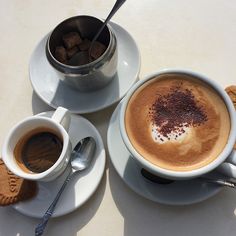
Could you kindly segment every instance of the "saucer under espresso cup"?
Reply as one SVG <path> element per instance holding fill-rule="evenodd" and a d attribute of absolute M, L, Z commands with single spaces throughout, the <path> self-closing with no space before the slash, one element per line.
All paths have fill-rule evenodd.
<path fill-rule="evenodd" d="M 235 109 L 228 95 L 218 84 L 207 77 L 191 71 L 183 70 L 165 70 L 148 76 L 134 85 L 129 91 L 122 102 L 120 114 L 120 130 L 122 138 L 127 148 L 135 160 L 139 165 L 153 174 L 167 179 L 180 180 L 195 178 L 217 169 L 232 178 L 236 178 L 236 153 L 233 147 L 236 140 L 236 118 Z"/>
<path fill-rule="evenodd" d="M 69 129 L 71 118 L 68 110 L 59 106 L 50 119 L 49 117 L 32 116 L 25 119 L 16 124 L 9 132 L 5 139 L 2 150 L 2 158 L 9 170 L 16 175 L 25 179 L 36 181 L 50 181 L 57 178 L 65 169 L 68 163 L 72 149 L 70 139 L 67 131 Z M 43 164 L 47 167 L 41 171 Z M 51 161 L 55 158 L 55 161 Z M 43 159 L 41 158 L 43 154 Z"/>
<path fill-rule="evenodd" d="M 94 156 L 94 160 L 89 168 L 75 176 L 68 184 L 65 191 L 61 197 L 53 214 L 52 217 L 58 217 L 69 213 L 75 210 L 81 206 L 94 194 L 102 179 L 105 170 L 106 154 L 102 138 L 95 126 L 89 121 L 80 115 L 71 114 L 71 120 L 68 133 L 71 142 L 72 150 L 79 141 L 84 138 L 90 136 L 94 138 L 96 142 L 96 148 Z M 20 202 L 13 205 L 13 208 L 24 215 L 32 217 L 41 218 L 50 204 L 51 204 L 66 178 L 70 170 L 69 164 L 66 169 L 59 177 L 52 181 L 48 182 L 37 181 L 38 189 L 37 195 L 33 198 L 27 201 Z M 39 113 L 36 117 L 44 117 L 49 118 L 53 115 L 53 111 Z"/>

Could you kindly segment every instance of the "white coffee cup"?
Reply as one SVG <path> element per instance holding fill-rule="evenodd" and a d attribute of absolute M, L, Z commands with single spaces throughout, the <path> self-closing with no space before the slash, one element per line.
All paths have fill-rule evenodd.
<path fill-rule="evenodd" d="M 12 172 L 16 175 L 25 179 L 36 181 L 50 181 L 58 177 L 65 169 L 69 161 L 70 156 L 72 148 L 68 132 L 69 127 L 71 118 L 68 110 L 62 107 L 58 107 L 54 113 L 51 118 L 40 116 L 35 116 L 29 117 L 21 121 L 14 126 L 9 132 L 4 142 L 2 150 L 2 158 L 5 164 L 9 169 Z M 28 133 L 33 130 L 40 127 L 44 127 L 54 131 L 59 134 L 62 139 L 63 147 L 60 155 L 55 164 L 45 171 L 40 173 L 35 173 L 27 172 L 20 168 L 16 161 L 14 154 L 14 150 L 16 145 L 21 138 Z"/>
<path fill-rule="evenodd" d="M 137 83 L 130 89 L 125 97 L 122 102 L 120 113 L 120 130 L 123 141 L 132 156 L 139 165 L 154 174 L 165 178 L 177 180 L 188 179 L 197 177 L 205 174 L 216 169 L 220 171 L 229 177 L 236 178 L 236 152 L 233 148 L 236 141 L 236 114 L 234 106 L 231 100 L 223 88 L 214 81 L 210 79 L 205 76 L 191 71 L 185 70 L 166 70 L 168 69 L 149 75 L 145 78 Z M 218 156 L 215 160 L 204 166 L 200 168 L 189 171 L 177 171 L 169 170 L 165 169 L 153 164 L 147 160 L 137 152 L 130 141 L 126 131 L 125 124 L 125 114 L 126 108 L 131 97 L 136 90 L 141 86 L 147 82 L 161 75 L 165 75 L 166 74 L 181 74 L 190 76 L 196 78 L 209 85 L 221 96 L 228 110 L 230 117 L 231 127 L 229 136 L 228 141 L 223 150 Z"/>

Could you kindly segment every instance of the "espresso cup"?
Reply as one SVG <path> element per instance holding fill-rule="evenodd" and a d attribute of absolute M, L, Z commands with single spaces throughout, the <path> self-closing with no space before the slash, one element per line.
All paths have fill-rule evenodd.
<path fill-rule="evenodd" d="M 134 85 L 128 92 L 122 102 L 120 113 L 120 132 L 124 143 L 134 159 L 140 166 L 153 174 L 167 179 L 180 180 L 195 178 L 212 171 L 217 170 L 230 177 L 236 178 L 236 152 L 233 148 L 236 141 L 236 114 L 235 109 L 231 100 L 223 88 L 214 81 L 203 75 L 187 70 L 164 70 L 148 76 Z"/>
<path fill-rule="evenodd" d="M 58 177 L 65 169 L 69 161 L 72 148 L 68 132 L 71 118 L 68 110 L 62 107 L 58 107 L 51 118 L 36 115 L 25 119 L 16 124 L 9 132 L 4 141 L 2 151 L 2 158 L 8 169 L 16 175 L 25 179 L 36 181 L 50 181 Z"/>

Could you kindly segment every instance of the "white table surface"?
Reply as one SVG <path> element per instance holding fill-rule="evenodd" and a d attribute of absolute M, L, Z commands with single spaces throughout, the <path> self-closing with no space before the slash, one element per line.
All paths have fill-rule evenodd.
<path fill-rule="evenodd" d="M 187 68 L 204 74 L 215 80 L 224 87 L 231 84 L 236 84 L 236 0 L 200 0 L 196 1 L 182 0 L 150 0 L 144 1 L 128 0 L 114 17 L 113 21 L 127 29 L 136 40 L 140 49 L 142 62 L 140 77 L 164 68 Z M 137 195 L 125 185 L 113 168 L 107 155 L 106 171 L 99 187 L 90 200 L 80 208 L 69 215 L 52 220 L 49 224 L 45 235 L 69 236 L 89 236 L 94 235 L 111 236 L 176 235 L 183 236 L 187 235 L 196 236 L 202 235 L 229 236 L 236 234 L 236 190 L 226 189 L 214 197 L 203 202 L 191 206 L 179 207 L 170 207 L 154 203 Z M 17 0 L 1 0 L 0 15 L 0 110 L 0 148 L 6 134 L 12 125 L 27 116 L 51 109 L 37 97 L 33 91 L 29 81 L 28 68 L 29 57 L 38 41 L 56 25 L 65 18 L 79 14 L 88 14 L 103 18 L 107 15 L 113 4 L 114 0 Z M 34 229 L 39 220 L 23 216 L 10 207 L 0 207 L 0 236 L 24 236 L 33 235 Z M 108 121 L 115 106 L 103 111 L 85 116 L 96 125 L 102 135 L 105 145 Z"/>

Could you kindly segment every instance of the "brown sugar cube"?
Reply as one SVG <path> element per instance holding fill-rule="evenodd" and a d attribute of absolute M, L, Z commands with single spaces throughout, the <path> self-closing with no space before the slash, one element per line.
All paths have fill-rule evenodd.
<path fill-rule="evenodd" d="M 74 47 L 74 46 L 78 46 L 81 42 L 82 44 L 82 40 L 78 32 L 71 32 L 69 33 L 68 33 L 64 35 L 63 35 L 62 39 L 64 44 L 67 49 L 70 49 Z"/>
<path fill-rule="evenodd" d="M 97 41 L 95 41 L 91 50 L 91 57 L 95 60 L 101 56 L 105 51 L 106 50 L 106 46 L 103 44 Z"/>
<path fill-rule="evenodd" d="M 227 86 L 229 87 L 225 88 L 225 90 L 231 99 L 233 103 L 235 108 L 236 108 L 236 85 L 230 85 L 232 86 Z"/>
<path fill-rule="evenodd" d="M 27 200 L 35 196 L 37 192 L 37 186 L 36 182 L 31 181 L 23 179 L 15 175 L 9 170 L 7 168 L 1 159 L 0 160 L 0 206 L 5 206 L 16 203 L 18 202 Z"/>
<path fill-rule="evenodd" d="M 68 59 L 72 58 L 79 50 L 77 46 L 74 47 L 70 49 L 68 49 L 66 50 Z"/>
<path fill-rule="evenodd" d="M 84 39 L 80 45 L 79 43 L 79 48 L 81 51 L 85 51 L 88 50 L 91 44 L 91 41 L 87 39 Z"/>
<path fill-rule="evenodd" d="M 80 56 L 78 60 L 77 61 L 77 65 L 80 65 L 78 66 L 88 64 L 90 61 L 88 53 L 88 51 L 84 51 Z"/>
<path fill-rule="evenodd" d="M 60 62 L 66 64 L 67 62 L 67 54 L 66 49 L 62 46 L 58 46 L 57 48 L 56 46 L 55 53 L 55 58 Z"/>

